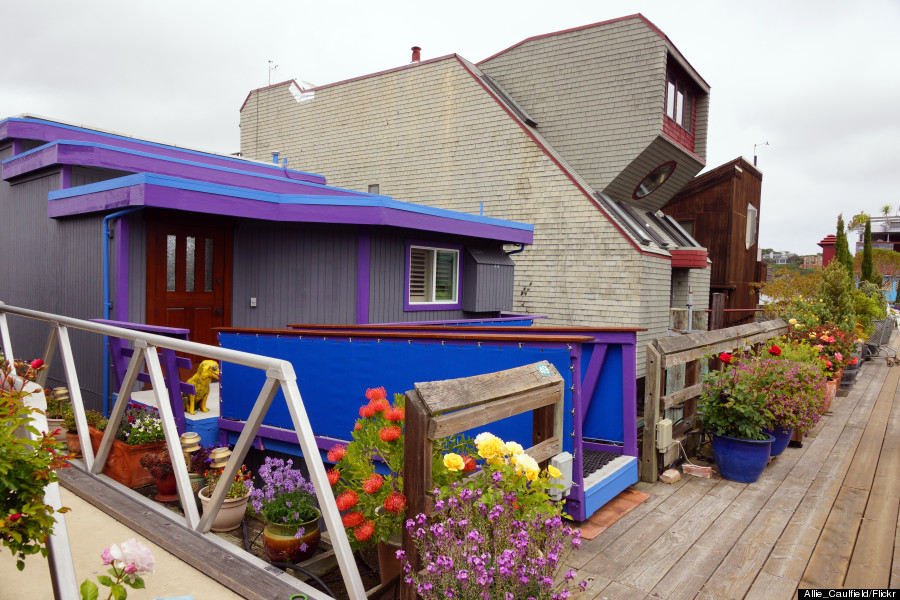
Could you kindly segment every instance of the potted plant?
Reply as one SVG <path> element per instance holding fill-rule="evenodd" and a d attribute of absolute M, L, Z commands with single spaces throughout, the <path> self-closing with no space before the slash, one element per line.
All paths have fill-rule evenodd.
<path fill-rule="evenodd" d="M 299 469 L 294 469 L 292 461 L 266 457 L 264 464 L 258 470 L 261 486 L 250 485 L 250 505 L 253 511 L 265 521 L 263 536 L 264 549 L 271 560 L 277 562 L 299 562 L 312 556 L 320 541 L 319 521 L 321 514 L 315 503 L 315 488 L 303 475 Z"/>
<path fill-rule="evenodd" d="M 198 450 L 189 454 L 189 459 L 187 463 L 192 490 L 196 493 L 205 485 L 206 475 L 209 465 L 209 456 L 214 448 L 201 446 Z"/>
<path fill-rule="evenodd" d="M 343 513 L 342 520 L 352 547 L 359 548 L 377 544 L 382 582 L 390 580 L 400 567 L 395 557 L 406 512 L 406 499 L 402 492 L 403 480 L 402 476 L 404 444 L 403 430 L 405 419 L 404 394 L 395 394 L 393 406 L 388 402 L 385 388 L 367 389 L 366 396 L 368 403 L 361 406 L 350 444 L 336 444 L 328 451 L 327 459 L 336 465 L 328 473 L 329 481 L 333 487 L 338 507 Z M 438 486 L 460 477 L 448 471 L 442 464 L 443 455 L 450 452 L 466 457 L 475 452 L 471 440 L 445 439 L 434 443 L 433 464 L 433 483 Z"/>
<path fill-rule="evenodd" d="M 150 473 L 154 480 L 158 492 L 154 499 L 161 502 L 167 502 L 174 501 L 178 499 L 174 468 L 168 450 L 164 449 L 160 452 L 152 452 L 144 455 L 139 459 L 139 464 Z"/>
<path fill-rule="evenodd" d="M 485 433 L 476 438 L 480 456 L 486 459 L 479 474 L 463 483 L 454 483 L 440 489 L 435 499 L 433 516 L 418 514 L 406 522 L 407 531 L 415 542 L 422 568 L 415 572 L 406 555 L 400 550 L 405 584 L 413 587 L 422 600 L 434 600 L 445 598 L 531 598 L 545 600 L 569 597 L 572 593 L 586 589 L 587 581 L 574 586 L 575 571 L 561 572 L 567 554 L 581 543 L 580 532 L 564 522 L 561 505 L 552 501 L 546 492 L 561 474 L 552 467 L 542 471 L 534 460 L 523 452 L 521 446 Z M 447 471 L 460 472 L 467 460 L 456 454 L 448 454 L 443 457 Z"/>
<path fill-rule="evenodd" d="M 82 456 L 80 440 L 77 433 L 77 429 L 73 409 L 70 403 L 63 410 L 63 423 L 65 430 L 66 442 L 68 451 L 73 457 L 78 458 Z M 85 412 L 86 420 L 90 429 L 105 428 L 106 422 L 106 418 L 99 412 L 88 408 Z"/>
<path fill-rule="evenodd" d="M 703 390 L 698 402 L 698 416 L 702 425 L 713 434 L 713 451 L 721 475 L 729 480 L 751 483 L 758 479 L 768 462 L 774 436 L 763 433 L 763 429 L 771 420 L 772 416 L 766 406 L 765 392 L 758 387 L 746 363 L 732 364 L 732 356 L 723 352 L 718 358 L 726 365 L 722 371 L 710 371 L 704 378 Z"/>
<path fill-rule="evenodd" d="M 137 488 L 154 482 L 152 475 L 140 466 L 140 458 L 149 452 L 161 452 L 165 446 L 165 435 L 161 420 L 156 409 L 132 402 L 126 409 L 103 468 L 103 473 L 130 488 Z M 95 453 L 99 448 L 107 423 L 101 421 L 96 428 L 91 430 L 91 438 Z"/>
<path fill-rule="evenodd" d="M 0 435 L 0 478 L 4 490 L 0 494 L 0 542 L 15 556 L 18 570 L 24 569 L 26 556 L 38 554 L 48 557 L 47 539 L 52 532 L 56 520 L 54 515 L 67 512 L 68 508 L 55 509 L 44 502 L 45 485 L 58 480 L 56 469 L 68 466 L 62 444 L 45 434 L 41 434 L 33 424 L 35 410 L 25 405 L 24 400 L 29 393 L 25 386 L 17 387 L 14 379 L 1 376 L 0 382 Z"/>
<path fill-rule="evenodd" d="M 44 392 L 46 399 L 46 408 L 45 412 L 48 425 L 48 431 L 58 442 L 66 443 L 65 414 L 65 409 L 68 405 L 68 403 L 60 401 L 57 397 L 49 388 L 45 388 Z"/>
<path fill-rule="evenodd" d="M 209 503 L 212 495 L 218 485 L 228 485 L 228 490 L 222 505 L 214 518 L 211 530 L 215 532 L 230 531 L 240 526 L 247 508 L 249 496 L 251 474 L 243 464 L 231 482 L 222 482 L 221 477 L 230 452 L 227 448 L 217 448 L 210 453 L 210 464 L 206 472 L 206 486 L 199 490 L 198 495 L 200 499 L 204 514 L 208 509 Z"/>

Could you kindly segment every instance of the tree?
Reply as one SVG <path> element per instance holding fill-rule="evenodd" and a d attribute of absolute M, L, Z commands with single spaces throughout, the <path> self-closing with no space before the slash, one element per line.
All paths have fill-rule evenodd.
<path fill-rule="evenodd" d="M 870 220 L 865 222 L 864 243 L 864 247 L 861 265 L 861 279 L 879 286 L 881 282 L 876 280 L 874 271 L 872 251 L 871 228 Z"/>
<path fill-rule="evenodd" d="M 846 235 L 844 228 L 844 223 L 842 213 L 838 218 L 835 248 L 834 261 L 838 262 L 847 271 L 850 282 L 852 286 L 854 270 L 853 257 L 850 252 Z"/>
<path fill-rule="evenodd" d="M 888 217 L 892 211 L 894 209 L 889 205 L 884 205 L 881 207 L 881 211 L 884 217 Z"/>
<path fill-rule="evenodd" d="M 853 217 L 847 226 L 848 230 L 858 230 L 871 220 L 870 219 L 869 215 L 864 212 L 861 212 L 853 216 Z"/>

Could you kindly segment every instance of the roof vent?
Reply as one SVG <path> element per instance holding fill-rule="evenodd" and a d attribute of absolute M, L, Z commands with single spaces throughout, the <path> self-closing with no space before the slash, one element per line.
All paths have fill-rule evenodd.
<path fill-rule="evenodd" d="M 411 47 L 412 53 L 412 57 L 411 62 L 420 62 L 421 58 L 421 47 L 415 46 Z"/>

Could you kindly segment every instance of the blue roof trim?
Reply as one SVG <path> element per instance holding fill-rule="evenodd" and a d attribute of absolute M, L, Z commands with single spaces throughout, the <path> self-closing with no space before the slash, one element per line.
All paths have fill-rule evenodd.
<path fill-rule="evenodd" d="M 6 122 L 45 124 L 75 131 L 86 132 L 100 136 L 147 145 L 153 147 L 165 148 L 197 155 L 213 157 L 217 159 L 232 161 L 238 163 L 247 163 L 262 167 L 283 171 L 287 169 L 281 166 L 258 161 L 251 161 L 218 154 L 189 149 L 177 146 L 148 141 L 126 136 L 114 134 L 66 124 L 44 119 L 10 117 L 0 121 L 0 125 Z M 302 175 L 307 175 L 315 177 L 322 177 L 319 174 L 288 169 L 288 171 Z"/>
<path fill-rule="evenodd" d="M 353 196 L 287 194 L 254 190 L 245 188 L 193 181 L 175 177 L 143 173 L 118 178 L 62 190 L 51 191 L 48 196 L 50 201 L 145 184 L 223 196 L 255 200 L 279 204 L 379 207 L 462 221 L 532 232 L 535 230 L 533 225 L 497 219 L 398 201 L 386 196 L 350 192 Z"/>
<path fill-rule="evenodd" d="M 4 165 L 12 161 L 19 159 L 60 144 L 76 146 L 100 148 L 131 155 L 214 170 L 214 171 L 227 172 L 273 180 L 292 182 L 302 185 L 307 185 L 327 189 L 337 189 L 325 184 L 293 179 L 289 177 L 264 174 L 213 165 L 128 149 L 116 146 L 91 142 L 59 139 L 19 154 L 4 160 L 0 164 Z M 348 190 L 348 192 L 363 195 L 369 195 L 364 192 L 356 192 Z M 310 173 L 302 173 L 313 176 L 320 177 L 322 176 Z M 279 166 L 280 171 L 285 170 Z"/>

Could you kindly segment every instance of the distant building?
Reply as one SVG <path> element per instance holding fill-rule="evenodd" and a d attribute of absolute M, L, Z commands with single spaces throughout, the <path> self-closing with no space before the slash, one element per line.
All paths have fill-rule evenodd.
<path fill-rule="evenodd" d="M 870 217 L 871 226 L 872 247 L 896 251 L 900 252 L 900 216 L 874 217 Z M 856 253 L 862 253 L 864 244 L 864 227 L 856 229 L 859 237 L 856 246 Z"/>
<path fill-rule="evenodd" d="M 810 269 L 821 268 L 823 265 L 823 261 L 822 254 L 815 255 L 808 255 L 802 256 L 803 262 L 801 265 L 801 268 L 806 269 Z"/>

